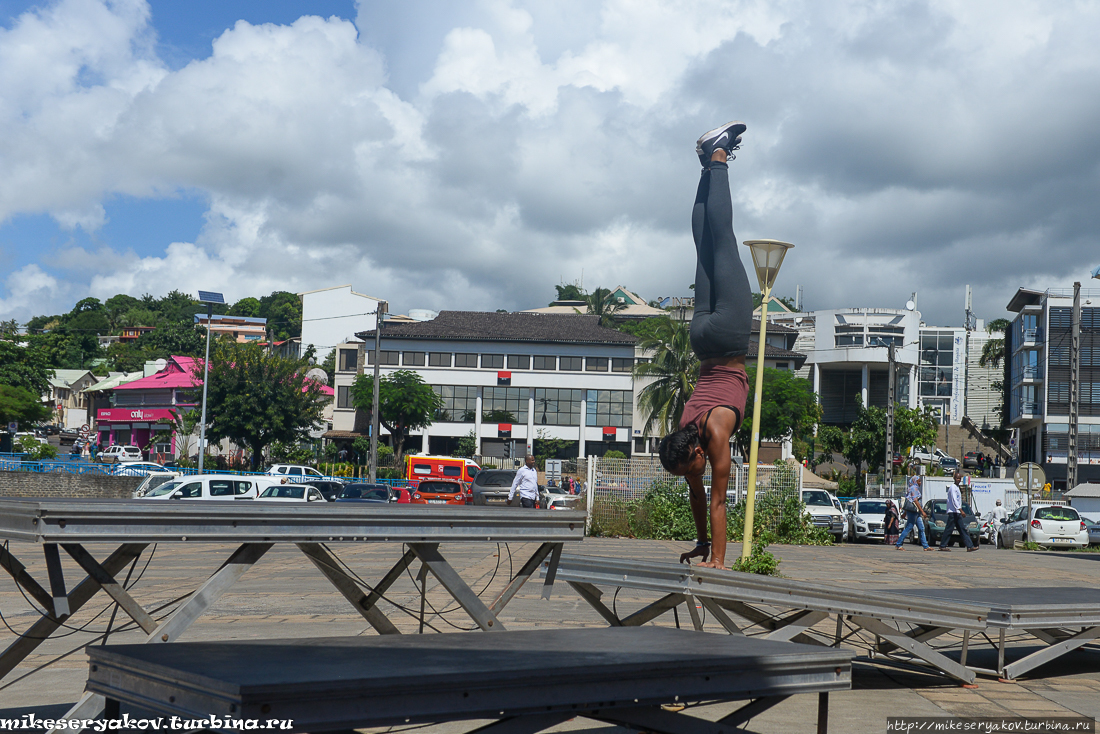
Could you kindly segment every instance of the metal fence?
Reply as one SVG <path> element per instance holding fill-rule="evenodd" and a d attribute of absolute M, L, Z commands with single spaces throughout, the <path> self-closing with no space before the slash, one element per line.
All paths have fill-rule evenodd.
<path fill-rule="evenodd" d="M 685 499 L 689 495 L 686 481 L 665 471 L 656 457 L 610 458 L 590 457 L 587 475 L 589 487 L 586 501 L 589 508 L 589 529 L 592 534 L 609 535 L 631 535 L 646 523 L 647 495 L 660 491 L 680 492 Z M 756 481 L 756 503 L 761 506 L 767 504 L 777 510 L 769 516 L 770 525 L 777 525 L 782 517 L 782 498 L 801 493 L 802 472 L 797 464 L 758 465 Z M 731 510 L 743 501 L 747 493 L 748 465 L 734 464 L 731 468 L 726 503 Z M 709 471 L 702 479 L 709 496 L 712 477 Z"/>

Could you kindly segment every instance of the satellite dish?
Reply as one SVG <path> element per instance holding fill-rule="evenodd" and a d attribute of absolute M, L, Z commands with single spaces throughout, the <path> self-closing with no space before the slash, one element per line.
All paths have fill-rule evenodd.
<path fill-rule="evenodd" d="M 324 385 L 328 385 L 328 375 L 322 368 L 313 368 L 307 372 L 306 377 L 319 383 Z"/>
<path fill-rule="evenodd" d="M 155 361 L 155 366 L 157 372 L 163 371 L 167 365 L 167 361 L 162 358 Z"/>
<path fill-rule="evenodd" d="M 910 311 L 914 310 L 916 305 L 914 301 L 912 300 L 908 300 L 905 305 L 905 308 Z"/>

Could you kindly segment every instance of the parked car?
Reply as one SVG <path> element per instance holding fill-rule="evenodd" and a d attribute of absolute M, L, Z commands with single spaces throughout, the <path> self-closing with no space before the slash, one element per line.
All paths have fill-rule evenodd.
<path fill-rule="evenodd" d="M 294 477 L 323 478 L 324 475 L 319 471 L 313 468 L 301 465 L 276 464 L 269 467 L 266 473 L 270 475 Z"/>
<path fill-rule="evenodd" d="M 168 471 L 163 472 L 156 472 L 147 474 L 146 478 L 133 490 L 132 497 L 136 499 L 143 497 L 154 489 L 181 476 L 180 472 Z"/>
<path fill-rule="evenodd" d="M 167 469 L 163 466 L 154 462 L 139 461 L 130 463 L 120 464 L 112 468 L 111 474 L 115 476 L 147 476 L 152 473 L 171 473 L 171 469 Z"/>
<path fill-rule="evenodd" d="M 979 452 L 972 451 L 964 454 L 962 462 L 963 469 L 981 469 L 980 463 Z"/>
<path fill-rule="evenodd" d="M 345 483 L 340 481 L 332 480 L 314 480 L 310 479 L 306 484 L 317 489 L 327 501 L 333 501 L 338 497 L 345 487 Z"/>
<path fill-rule="evenodd" d="M 488 505 L 520 507 L 520 499 L 517 493 L 509 504 L 508 497 L 511 486 L 516 474 L 516 469 L 509 470 L 483 469 L 475 476 L 471 486 L 472 504 L 482 506 Z M 545 489 L 540 486 L 540 499 Z"/>
<path fill-rule="evenodd" d="M 318 489 L 308 484 L 289 483 L 269 486 L 259 494 L 256 501 L 271 502 L 311 502 L 326 503 L 325 498 Z"/>
<path fill-rule="evenodd" d="M 939 545 L 948 517 L 946 499 L 936 499 L 927 501 L 924 506 L 926 518 L 925 528 L 928 545 Z M 961 523 L 970 536 L 974 545 L 978 544 L 980 531 L 978 519 L 967 503 L 963 502 L 961 508 L 962 512 Z M 955 536 L 957 531 L 952 531 L 952 539 L 949 539 L 948 546 L 956 542 Z M 960 537 L 957 542 L 963 545 Z"/>
<path fill-rule="evenodd" d="M 1026 505 L 1021 506 L 1008 517 L 998 536 L 998 547 L 1012 548 L 1016 542 L 1034 542 L 1041 546 L 1049 548 L 1084 548 L 1090 543 L 1090 536 L 1087 524 L 1080 516 L 1077 510 L 1069 506 L 1045 504 L 1033 504 L 1030 519 Z"/>
<path fill-rule="evenodd" d="M 953 474 L 958 468 L 958 462 L 955 458 L 948 456 L 943 456 L 939 458 L 939 466 L 946 474 L 948 473 Z"/>
<path fill-rule="evenodd" d="M 1089 537 L 1089 545 L 1100 545 L 1100 522 L 1085 517 L 1081 517 L 1086 526 Z"/>
<path fill-rule="evenodd" d="M 862 540 L 873 540 L 881 542 L 884 537 L 884 520 L 886 512 L 886 505 L 885 500 L 860 498 L 849 503 L 849 509 L 847 514 L 848 530 L 848 539 L 854 542 Z"/>
<path fill-rule="evenodd" d="M 461 481 L 438 479 L 421 480 L 413 492 L 411 504 L 440 504 L 463 505 L 468 504 L 469 493 L 467 487 Z"/>
<path fill-rule="evenodd" d="M 394 494 L 389 487 L 383 484 L 359 483 L 353 483 L 344 486 L 340 495 L 336 498 L 335 502 L 340 503 L 352 502 L 374 504 L 389 504 L 396 501 Z"/>
<path fill-rule="evenodd" d="M 184 476 L 164 483 L 146 493 L 143 498 L 147 500 L 213 500 L 217 501 L 254 500 L 260 492 L 269 486 L 269 482 L 233 475 L 206 475 Z"/>
<path fill-rule="evenodd" d="M 98 453 L 96 457 L 96 462 L 113 464 L 124 463 L 132 463 L 145 461 L 141 451 L 137 446 L 129 445 L 112 445 L 105 448 Z"/>
<path fill-rule="evenodd" d="M 940 463 L 943 458 L 952 458 L 947 453 L 936 447 L 915 446 L 910 449 L 910 459 L 929 465 L 936 463 Z"/>
<path fill-rule="evenodd" d="M 847 519 L 838 499 L 828 491 L 817 489 L 807 489 L 802 491 L 802 500 L 805 504 L 815 526 L 825 529 L 833 535 L 835 542 L 844 542 L 848 537 L 848 524 Z"/>
<path fill-rule="evenodd" d="M 580 498 L 579 496 L 570 494 L 561 487 L 554 487 L 546 486 L 546 495 L 544 507 L 551 510 L 555 510 L 574 509 L 575 504 Z"/>
<path fill-rule="evenodd" d="M 898 452 L 894 452 L 892 462 L 894 469 L 902 467 L 904 462 L 902 455 Z"/>

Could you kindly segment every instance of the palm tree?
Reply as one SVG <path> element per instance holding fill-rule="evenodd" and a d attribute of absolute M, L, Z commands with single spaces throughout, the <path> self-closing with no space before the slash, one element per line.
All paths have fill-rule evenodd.
<path fill-rule="evenodd" d="M 641 389 L 638 396 L 638 404 L 644 427 L 643 436 L 648 437 L 655 424 L 662 436 L 676 429 L 685 406 L 695 387 L 699 372 L 699 362 L 690 345 L 690 326 L 667 317 L 653 318 L 654 326 L 639 340 L 639 346 L 648 353 L 652 353 L 651 361 L 636 364 L 633 371 L 635 380 L 652 380 Z"/>
<path fill-rule="evenodd" d="M 990 365 L 994 367 L 998 367 L 1004 358 L 1004 337 L 996 339 L 989 339 L 983 346 L 982 353 L 979 360 L 979 365 L 983 367 Z M 1000 318 L 989 322 L 986 327 L 987 333 L 991 334 L 999 332 L 1004 333 L 1010 326 L 1008 319 Z"/>
<path fill-rule="evenodd" d="M 586 314 L 597 315 L 601 326 L 613 326 L 613 316 L 626 306 L 613 296 L 613 292 L 605 288 L 597 288 L 591 293 L 584 296 L 587 306 Z"/>

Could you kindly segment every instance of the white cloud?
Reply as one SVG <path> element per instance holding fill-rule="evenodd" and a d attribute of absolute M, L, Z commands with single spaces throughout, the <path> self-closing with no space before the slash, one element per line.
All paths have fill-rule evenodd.
<path fill-rule="evenodd" d="M 70 290 L 66 285 L 44 271 L 36 264 L 31 263 L 9 274 L 5 280 L 8 298 L 0 298 L 0 319 L 7 320 L 14 318 L 22 322 L 38 313 L 55 313 L 51 309 L 62 305 Z"/>
<path fill-rule="evenodd" d="M 980 313 L 996 317 L 1017 285 L 1063 285 L 1095 263 L 1084 262 L 1097 225 L 1100 93 L 1099 7 L 1069 2 L 980 3 L 939 0 L 810 3 L 806 0 L 679 3 L 670 0 L 407 2 L 385 10 L 360 8 L 359 23 L 306 16 L 288 26 L 237 24 L 215 39 L 211 55 L 170 71 L 153 52 L 156 18 L 142 0 L 61 0 L 0 29 L 1 218 L 46 211 L 68 228 L 99 229 L 110 196 L 160 197 L 186 189 L 209 200 L 206 225 L 194 243 L 165 243 L 162 255 L 68 251 L 65 279 L 24 294 L 34 313 L 48 312 L 56 298 L 219 288 L 231 298 L 345 283 L 406 308 L 528 308 L 551 300 L 554 282 L 584 277 L 586 286 L 623 284 L 648 297 L 686 293 L 694 271 L 689 215 L 697 174 L 694 137 L 719 122 L 740 116 L 750 126 L 732 170 L 739 237 L 778 237 L 797 243 L 777 287 L 783 293 L 802 283 L 809 307 L 893 305 L 916 289 L 929 321 L 959 323 L 962 284 L 975 283 Z M 12 313 L 14 273 L 1 303 Z"/>

